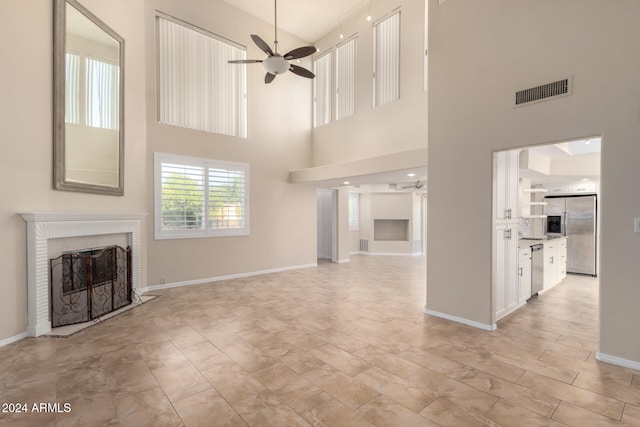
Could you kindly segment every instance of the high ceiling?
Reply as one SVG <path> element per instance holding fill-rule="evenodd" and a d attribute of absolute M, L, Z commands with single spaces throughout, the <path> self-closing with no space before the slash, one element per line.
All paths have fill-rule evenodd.
<path fill-rule="evenodd" d="M 339 26 L 341 20 L 346 20 L 376 1 L 370 0 L 279 0 L 277 4 L 278 20 L 278 28 L 290 33 L 308 42 L 313 43 L 332 30 Z M 273 25 L 274 21 L 274 2 L 270 0 L 222 0 L 236 7 Z"/>

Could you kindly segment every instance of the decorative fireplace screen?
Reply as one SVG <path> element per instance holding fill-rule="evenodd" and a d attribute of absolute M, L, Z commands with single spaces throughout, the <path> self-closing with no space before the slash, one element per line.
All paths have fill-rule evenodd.
<path fill-rule="evenodd" d="M 102 248 L 81 250 L 62 254 L 61 256 L 50 260 L 51 298 L 51 318 L 53 327 L 63 326 L 92 320 L 130 304 L 132 300 L 131 289 L 131 247 L 123 248 L 119 246 L 110 246 Z"/>

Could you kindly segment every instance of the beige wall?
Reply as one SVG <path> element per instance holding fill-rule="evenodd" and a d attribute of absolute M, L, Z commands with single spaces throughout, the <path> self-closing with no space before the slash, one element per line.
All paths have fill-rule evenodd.
<path fill-rule="evenodd" d="M 0 269 L 2 276 L 0 287 L 0 341 L 25 332 L 27 321 L 26 226 L 22 219 L 15 214 L 19 211 L 69 211 L 123 213 L 146 211 L 145 195 L 146 159 L 144 72 L 145 68 L 144 53 L 143 3 L 120 0 L 106 2 L 98 0 L 82 0 L 83 4 L 126 39 L 125 104 L 126 118 L 125 139 L 125 197 L 120 197 L 63 192 L 52 189 L 52 90 L 53 1 L 23 1 L 3 2 L 0 18 L 0 50 L 4 58 L 0 67 L 0 81 L 4 82 L 0 101 L 0 142 L 3 154 L 0 158 L 0 167 L 6 178 L 0 182 L 0 193 L 3 201 L 0 205 L 0 233 L 3 243 L 0 247 Z M 142 261 L 145 266 L 146 256 L 143 252 Z M 143 284 L 146 279 L 143 268 Z"/>
<path fill-rule="evenodd" d="M 154 10 L 158 10 L 246 46 L 248 58 L 259 59 L 265 56 L 251 41 L 249 34 L 257 34 L 267 41 L 272 40 L 273 26 L 250 16 L 221 1 L 195 0 L 178 2 L 169 0 L 148 0 L 145 19 L 147 48 L 146 55 L 147 77 L 147 124 L 148 142 L 146 183 L 149 189 L 153 188 L 153 152 L 160 152 L 239 162 L 250 163 L 250 236 L 165 240 L 153 240 L 153 219 L 148 222 L 149 277 L 148 286 L 159 285 L 163 276 L 167 283 L 172 283 L 311 264 L 316 263 L 316 190 L 308 186 L 288 184 L 288 171 L 310 166 L 311 112 L 311 81 L 289 73 L 279 76 L 270 86 L 263 83 L 265 71 L 260 64 L 248 64 L 248 136 L 247 140 L 159 124 L 155 116 L 155 83 Z M 279 30 L 280 50 L 285 51 L 304 44 Z M 148 211 L 153 212 L 153 195 L 151 189 L 145 197 Z"/>
<path fill-rule="evenodd" d="M 640 316 L 637 278 L 640 274 L 640 234 L 633 234 L 633 218 L 640 215 L 640 199 L 636 196 L 640 173 L 637 162 L 640 157 L 640 58 L 638 54 L 640 2 L 632 0 L 558 0 L 554 1 L 452 0 L 438 6 L 437 0 L 430 0 L 429 178 L 429 224 L 427 291 L 427 309 L 488 325 L 493 322 L 491 279 L 491 217 L 492 151 L 596 135 L 603 135 L 601 197 L 600 352 L 640 363 L 640 344 L 637 333 Z M 568 97 L 519 108 L 511 107 L 515 91 L 557 80 L 568 76 L 574 77 L 573 94 Z"/>
<path fill-rule="evenodd" d="M 426 147 L 427 131 L 426 120 L 427 114 L 423 75 L 424 47 L 424 0 L 382 0 L 373 4 L 371 10 L 372 22 L 365 21 L 366 11 L 345 22 L 337 29 L 316 43 L 322 54 L 340 42 L 339 33 L 343 32 L 346 38 L 358 33 L 357 50 L 357 64 L 356 115 L 318 127 L 313 129 L 313 164 L 317 166 L 356 160 Z M 400 100 L 374 109 L 372 105 L 373 39 L 372 23 L 401 6 L 401 89 Z M 335 94 L 335 76 L 331 77 Z M 333 59 L 335 67 L 335 49 Z"/>

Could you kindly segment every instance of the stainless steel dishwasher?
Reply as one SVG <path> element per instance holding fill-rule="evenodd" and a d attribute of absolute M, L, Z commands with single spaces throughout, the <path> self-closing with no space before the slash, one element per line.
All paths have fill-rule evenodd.
<path fill-rule="evenodd" d="M 543 278 L 544 274 L 543 244 L 537 244 L 531 246 L 532 254 L 532 269 L 531 292 L 531 296 L 538 294 L 543 288 Z"/>

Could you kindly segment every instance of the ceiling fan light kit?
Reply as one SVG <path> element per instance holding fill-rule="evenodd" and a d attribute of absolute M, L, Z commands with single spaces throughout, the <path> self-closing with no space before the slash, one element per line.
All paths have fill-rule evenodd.
<path fill-rule="evenodd" d="M 265 79 L 265 83 L 269 84 L 274 80 L 276 76 L 284 73 L 288 71 L 300 76 L 311 79 L 315 77 L 314 73 L 304 68 L 289 62 L 291 60 L 303 58 L 317 52 L 316 46 L 305 46 L 294 49 L 283 55 L 278 53 L 277 22 L 277 0 L 274 0 L 275 28 L 274 50 L 258 35 L 252 34 L 251 37 L 256 46 L 266 53 L 268 57 L 263 60 L 247 59 L 249 60 L 233 60 L 227 62 L 235 64 L 262 63 L 266 71 Z"/>

